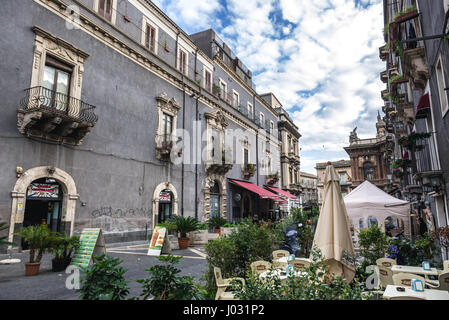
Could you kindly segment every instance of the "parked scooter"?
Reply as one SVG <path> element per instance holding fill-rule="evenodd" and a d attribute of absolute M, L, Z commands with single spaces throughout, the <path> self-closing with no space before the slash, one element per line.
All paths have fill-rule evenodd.
<path fill-rule="evenodd" d="M 301 256 L 300 255 L 301 250 L 298 237 L 299 233 L 296 225 L 291 225 L 286 228 L 285 232 L 284 241 L 280 248 L 280 249 L 289 251 L 290 254 L 294 254 L 297 257 Z"/>

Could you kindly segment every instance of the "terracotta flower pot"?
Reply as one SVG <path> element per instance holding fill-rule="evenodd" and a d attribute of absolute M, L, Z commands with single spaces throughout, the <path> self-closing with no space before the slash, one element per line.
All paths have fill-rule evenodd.
<path fill-rule="evenodd" d="M 38 274 L 41 262 L 35 262 L 33 263 L 25 263 L 25 272 L 26 276 L 34 276 Z"/>
<path fill-rule="evenodd" d="M 221 235 L 221 228 L 215 228 L 214 231 L 214 233 Z"/>
<path fill-rule="evenodd" d="M 178 238 L 178 241 L 179 249 L 183 250 L 188 248 L 189 244 L 189 238 Z"/>

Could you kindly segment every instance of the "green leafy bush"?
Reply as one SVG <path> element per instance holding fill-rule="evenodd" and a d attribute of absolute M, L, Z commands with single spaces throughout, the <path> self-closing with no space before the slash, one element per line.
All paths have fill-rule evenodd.
<path fill-rule="evenodd" d="M 389 245 L 389 239 L 387 235 L 382 231 L 381 226 L 373 225 L 368 228 L 363 230 L 360 230 L 358 236 L 358 242 L 360 250 L 360 253 L 364 260 L 362 264 L 362 268 L 365 269 L 366 266 L 371 265 L 376 265 L 376 260 L 384 257 L 388 251 Z"/>
<path fill-rule="evenodd" d="M 197 300 L 203 298 L 195 283 L 193 277 L 183 276 L 177 276 L 182 271 L 173 266 L 179 263 L 181 257 L 177 257 L 170 255 L 166 256 L 160 256 L 157 259 L 165 264 L 152 266 L 152 267 L 145 270 L 150 273 L 150 278 L 135 280 L 142 284 L 142 292 L 140 296 L 144 299 L 152 297 L 156 300 Z"/>
<path fill-rule="evenodd" d="M 128 271 L 124 268 L 119 266 L 122 262 L 122 260 L 103 254 L 95 257 L 95 262 L 93 265 L 80 269 L 86 274 L 82 277 L 81 282 L 82 286 L 80 290 L 81 294 L 79 299 L 86 300 L 120 300 L 125 298 L 129 293 L 129 287 L 123 276 Z"/>
<path fill-rule="evenodd" d="M 65 235 L 56 234 L 51 236 L 50 240 L 50 244 L 49 251 L 54 254 L 56 260 L 62 260 L 71 258 L 72 253 L 78 249 L 80 245 L 80 241 L 79 236 L 72 236 L 72 237 Z"/>
<path fill-rule="evenodd" d="M 301 276 L 290 275 L 285 282 L 281 282 L 275 274 L 262 280 L 258 277 L 254 275 L 247 277 L 246 283 L 244 288 L 237 282 L 233 283 L 232 291 L 237 298 L 245 300 L 360 300 L 370 298 L 370 294 L 362 294 L 365 288 L 364 284 L 355 279 L 350 284 L 340 276 L 330 274 L 324 258 L 319 250 L 311 250 L 312 260 L 311 265 L 303 270 L 304 274 Z"/>
<path fill-rule="evenodd" d="M 209 225 L 214 228 L 219 228 L 223 226 L 227 223 L 227 220 L 224 218 L 220 216 L 215 216 L 209 219 Z"/>
<path fill-rule="evenodd" d="M 205 247 L 207 255 L 208 266 L 204 278 L 209 295 L 209 297 L 213 297 L 217 289 L 213 270 L 213 266 L 221 268 L 224 277 L 244 277 L 251 263 L 257 260 L 270 260 L 272 251 L 277 248 L 279 240 L 275 231 L 269 228 L 256 224 L 250 219 L 245 219 L 239 224 L 235 228 L 229 235 L 208 242 Z"/>
<path fill-rule="evenodd" d="M 9 236 L 0 236 L 0 247 L 6 245 L 10 245 L 13 244 L 7 241 L 8 237 Z M 0 221 L 0 232 L 4 230 L 6 230 L 10 227 L 4 222 Z"/>
<path fill-rule="evenodd" d="M 23 238 L 25 242 L 29 243 L 30 249 L 30 258 L 29 262 L 32 263 L 36 262 L 40 262 L 42 258 L 44 253 L 48 251 L 51 244 L 51 232 L 47 225 L 35 225 L 22 228 L 20 231 L 14 234 Z"/>
<path fill-rule="evenodd" d="M 187 233 L 198 230 L 199 228 L 199 223 L 197 219 L 193 217 L 185 217 L 177 215 L 174 215 L 169 219 L 168 224 L 172 230 L 176 230 L 175 231 L 180 233 L 180 237 L 184 238 L 187 237 Z"/>

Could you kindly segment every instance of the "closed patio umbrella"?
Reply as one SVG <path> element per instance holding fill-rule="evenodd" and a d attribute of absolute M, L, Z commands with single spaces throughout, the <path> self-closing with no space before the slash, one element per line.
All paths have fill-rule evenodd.
<path fill-rule="evenodd" d="M 337 276 L 342 275 L 348 282 L 352 281 L 355 275 L 354 252 L 354 247 L 351 236 L 349 220 L 341 193 L 339 177 L 332 164 L 329 161 L 325 172 L 324 185 L 325 183 L 323 201 L 314 239 L 313 246 L 319 248 L 326 260 L 326 263 L 329 267 L 329 272 L 333 273 Z"/>

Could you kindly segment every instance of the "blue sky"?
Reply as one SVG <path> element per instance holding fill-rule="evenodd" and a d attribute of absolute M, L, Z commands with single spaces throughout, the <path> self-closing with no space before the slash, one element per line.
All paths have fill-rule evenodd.
<path fill-rule="evenodd" d="M 315 163 L 349 158 L 342 147 L 348 145 L 349 134 L 357 125 L 360 138 L 375 137 L 375 125 L 377 113 L 383 104 L 379 92 L 385 88 L 378 75 L 386 66 L 378 57 L 378 48 L 384 44 L 383 31 L 382 0 L 196 0 L 153 0 L 159 7 L 189 35 L 212 27 L 252 72 L 258 93 L 273 92 L 289 112 L 302 134 L 300 141 L 301 170 L 315 174 Z"/>

